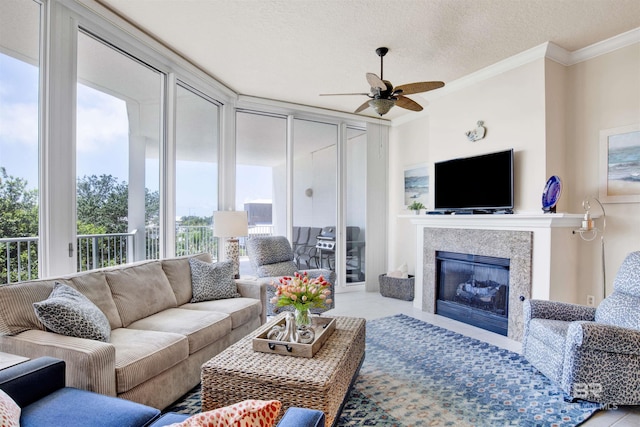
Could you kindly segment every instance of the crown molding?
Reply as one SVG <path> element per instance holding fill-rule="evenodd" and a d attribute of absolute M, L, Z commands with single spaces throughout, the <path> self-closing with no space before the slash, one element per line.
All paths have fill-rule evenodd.
<path fill-rule="evenodd" d="M 614 51 L 618 49 L 626 47 L 636 43 L 640 43 L 640 27 L 637 28 L 613 37 L 575 51 L 570 54 L 571 61 L 568 65 L 573 65 Z"/>
<path fill-rule="evenodd" d="M 547 58 L 565 66 L 570 66 L 599 56 L 636 43 L 640 43 L 640 27 L 575 51 L 571 52 L 551 42 L 547 42 L 527 50 L 449 83 L 445 87 L 419 96 L 427 101 L 434 100 L 460 90 L 519 67 L 541 58 Z M 429 115 L 428 107 L 418 114 L 408 114 L 392 120 L 392 126 L 398 126 Z"/>

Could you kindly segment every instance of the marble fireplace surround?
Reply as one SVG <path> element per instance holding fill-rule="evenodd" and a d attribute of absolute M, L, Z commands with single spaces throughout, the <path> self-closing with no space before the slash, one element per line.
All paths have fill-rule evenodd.
<path fill-rule="evenodd" d="M 436 306 L 436 251 L 443 251 L 504 258 L 510 259 L 509 274 L 508 331 L 508 337 L 518 341 L 522 339 L 523 327 L 522 304 L 520 297 L 529 299 L 531 295 L 531 274 L 533 233 L 528 231 L 491 230 L 443 228 L 424 228 L 423 290 L 422 295 L 422 310 L 435 314 Z"/>
<path fill-rule="evenodd" d="M 571 232 L 580 226 L 583 215 L 563 213 L 549 214 L 518 213 L 505 215 L 404 215 L 416 227 L 415 290 L 414 307 L 427 312 L 435 313 L 435 252 L 439 250 L 509 258 L 511 263 L 510 270 L 510 287 L 509 310 L 509 337 L 516 340 L 522 340 L 522 304 L 520 297 L 578 303 L 582 298 L 577 272 L 578 259 L 577 254 L 579 239 Z"/>

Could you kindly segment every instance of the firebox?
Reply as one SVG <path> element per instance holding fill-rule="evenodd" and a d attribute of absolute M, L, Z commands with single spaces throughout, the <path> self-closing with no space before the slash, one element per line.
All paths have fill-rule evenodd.
<path fill-rule="evenodd" d="M 509 259 L 479 255 L 457 253 L 453 252 L 436 251 L 436 283 L 438 284 L 436 294 L 436 313 L 443 316 L 447 317 L 507 336 L 508 326 Z"/>

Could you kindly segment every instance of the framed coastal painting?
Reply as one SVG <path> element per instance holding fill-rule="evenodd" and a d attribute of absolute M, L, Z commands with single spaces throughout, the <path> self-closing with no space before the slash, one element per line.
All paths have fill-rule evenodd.
<path fill-rule="evenodd" d="M 425 207 L 428 206 L 429 184 L 428 166 L 424 164 L 406 167 L 404 173 L 404 203 L 406 207 L 417 201 L 422 203 Z"/>
<path fill-rule="evenodd" d="M 600 175 L 599 200 L 606 203 L 640 203 L 640 124 L 604 130 L 600 131 Z"/>

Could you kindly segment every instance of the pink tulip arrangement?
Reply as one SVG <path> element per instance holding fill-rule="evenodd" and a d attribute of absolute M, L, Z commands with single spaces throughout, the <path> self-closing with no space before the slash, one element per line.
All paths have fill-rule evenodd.
<path fill-rule="evenodd" d="M 275 296 L 272 298 L 271 302 L 279 307 L 291 305 L 296 309 L 301 311 L 305 311 L 311 308 L 325 308 L 325 304 L 329 304 L 333 301 L 328 297 L 332 296 L 329 287 L 329 283 L 321 276 L 314 278 L 309 278 L 307 271 L 301 274 L 296 272 L 293 277 L 287 276 L 282 277 L 278 283 L 272 281 L 272 285 L 276 288 Z"/>

